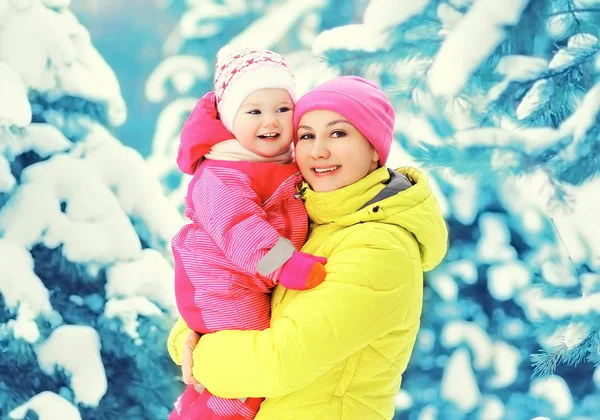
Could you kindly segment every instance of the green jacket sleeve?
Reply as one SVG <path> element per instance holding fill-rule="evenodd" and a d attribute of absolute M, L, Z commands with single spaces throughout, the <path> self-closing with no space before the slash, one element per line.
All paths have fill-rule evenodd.
<path fill-rule="evenodd" d="M 414 285 L 413 266 L 400 240 L 386 230 L 373 228 L 361 230 L 349 235 L 328 258 L 326 280 L 316 288 L 298 293 L 285 309 L 282 318 L 273 321 L 270 328 L 263 331 L 222 331 L 203 336 L 194 353 L 194 377 L 215 395 L 227 398 L 258 397 L 275 398 L 304 388 L 339 362 L 406 322 L 410 304 Z"/>

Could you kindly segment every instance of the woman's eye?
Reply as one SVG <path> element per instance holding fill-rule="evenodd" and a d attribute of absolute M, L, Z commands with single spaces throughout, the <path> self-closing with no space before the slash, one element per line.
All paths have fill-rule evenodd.
<path fill-rule="evenodd" d="M 338 137 L 342 137 L 346 136 L 346 133 L 344 131 L 336 130 L 331 133 L 331 137 L 338 138 Z"/>
<path fill-rule="evenodd" d="M 299 136 L 299 140 L 303 140 L 314 139 L 314 135 L 310 133 L 305 133 Z"/>
<path fill-rule="evenodd" d="M 286 112 L 291 111 L 291 108 L 287 107 L 282 107 L 278 109 L 277 112 L 281 113 L 285 113 Z"/>
<path fill-rule="evenodd" d="M 252 110 L 246 113 L 253 115 L 258 115 L 262 112 L 260 110 L 256 109 L 254 110 Z"/>

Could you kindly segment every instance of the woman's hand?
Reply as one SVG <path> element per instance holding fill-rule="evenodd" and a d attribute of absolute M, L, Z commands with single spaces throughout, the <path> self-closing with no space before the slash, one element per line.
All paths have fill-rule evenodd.
<path fill-rule="evenodd" d="M 193 376 L 193 352 L 201 336 L 197 332 L 191 331 L 186 338 L 182 354 L 182 377 L 185 384 L 190 385 L 201 385 Z"/>

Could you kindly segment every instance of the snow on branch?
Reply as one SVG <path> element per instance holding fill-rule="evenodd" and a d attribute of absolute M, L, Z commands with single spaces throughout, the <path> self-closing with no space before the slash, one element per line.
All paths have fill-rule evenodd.
<path fill-rule="evenodd" d="M 75 402 L 90 406 L 97 406 L 107 390 L 107 380 L 100 353 L 101 345 L 100 337 L 93 327 L 79 325 L 62 325 L 55 329 L 47 339 L 36 348 L 36 352 L 39 365 L 46 374 L 52 375 L 57 368 L 62 369 L 70 379 L 70 385 L 74 394 Z"/>
<path fill-rule="evenodd" d="M 9 201 L 0 211 L 0 231 L 7 238 L 29 248 L 38 243 L 43 243 L 50 248 L 54 248 L 62 244 L 65 257 L 72 262 L 95 262 L 100 264 L 129 259 L 138 255 L 141 250 L 140 241 L 128 218 L 114 195 L 94 168 L 87 163 L 64 154 L 58 154 L 47 160 L 27 167 L 22 174 L 22 184 L 11 197 Z"/>
<path fill-rule="evenodd" d="M 167 85 L 170 81 L 179 94 L 187 94 L 198 80 L 203 81 L 208 80 L 212 73 L 212 68 L 204 58 L 196 56 L 172 56 L 161 62 L 151 74 L 146 84 L 145 91 L 147 99 L 154 103 L 158 103 L 164 101 L 168 94 Z"/>
<path fill-rule="evenodd" d="M 34 396 L 25 403 L 12 410 L 9 414 L 9 418 L 15 420 L 24 420 L 27 416 L 28 410 L 35 412 L 39 420 L 50 420 L 58 418 L 62 420 L 82 420 L 81 415 L 76 406 L 61 396 L 50 391 L 44 391 Z"/>
<path fill-rule="evenodd" d="M 443 43 L 428 74 L 428 83 L 433 94 L 448 97 L 454 97 L 462 90 L 470 76 L 506 37 L 505 26 L 518 24 L 519 18 L 530 0 L 508 0 L 501 2 L 494 0 L 480 0 L 471 7 L 463 18 L 459 21 Z"/>
<path fill-rule="evenodd" d="M 21 78 L 28 89 L 39 91 L 51 96 L 71 95 L 107 105 L 109 122 L 113 125 L 120 125 L 126 120 L 126 110 L 117 79 L 112 70 L 91 43 L 90 36 L 88 32 L 67 9 L 56 11 L 45 6 L 38 1 L 29 1 L 27 7 L 18 7 L 18 2 L 9 3 L 7 11 L 9 19 L 0 24 L 0 60 L 13 69 Z"/>
<path fill-rule="evenodd" d="M 29 309 L 36 314 L 50 314 L 52 310 L 49 293 L 42 281 L 34 272 L 34 261 L 30 253 L 19 244 L 5 238 L 0 238 L 0 295 L 4 298 L 4 303 L 8 309 L 16 311 L 19 305 L 26 304 Z"/>
<path fill-rule="evenodd" d="M 242 32 L 230 40 L 229 44 L 233 46 L 245 47 L 250 46 L 257 48 L 271 49 L 286 38 L 290 32 L 292 27 L 313 11 L 324 8 L 328 2 L 324 0 L 287 0 L 279 4 L 275 3 L 270 6 L 265 12 L 263 16 L 255 20 Z M 273 22 L 277 22 L 277 25 L 272 25 Z"/>
<path fill-rule="evenodd" d="M 9 126 L 14 125 L 22 127 L 26 126 L 31 122 L 32 114 L 32 109 L 27 97 L 27 90 L 25 85 L 19 75 L 9 66 L 1 61 L 2 58 L 0 54 L 0 129 L 2 131 L 2 126 Z M 0 131 L 0 141 L 2 138 Z"/>
<path fill-rule="evenodd" d="M 113 191 L 117 198 L 120 206 L 128 216 L 145 224 L 146 228 L 146 234 L 153 237 L 142 237 L 155 247 L 161 249 L 166 253 L 170 253 L 167 249 L 173 234 L 184 223 L 184 219 L 174 206 L 170 203 L 164 193 L 161 185 L 141 155 L 134 149 L 123 145 L 108 133 L 106 129 L 97 124 L 91 124 L 89 133 L 77 146 L 73 151 L 73 155 L 81 158 L 84 165 L 94 169 L 105 185 Z"/>

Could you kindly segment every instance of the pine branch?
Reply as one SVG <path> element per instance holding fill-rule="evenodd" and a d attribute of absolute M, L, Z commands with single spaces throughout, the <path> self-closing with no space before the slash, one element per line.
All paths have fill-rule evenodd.
<path fill-rule="evenodd" d="M 567 14 L 584 13 L 591 13 L 600 12 L 600 8 L 585 8 L 581 9 L 574 9 L 563 11 L 561 11 L 549 14 L 548 17 L 550 17 Z"/>

